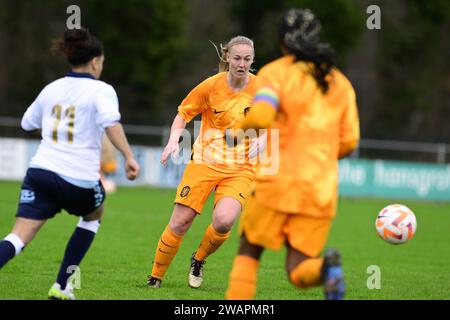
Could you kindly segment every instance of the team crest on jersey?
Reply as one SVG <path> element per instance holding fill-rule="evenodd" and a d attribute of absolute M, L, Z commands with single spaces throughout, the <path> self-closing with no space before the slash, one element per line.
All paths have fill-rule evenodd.
<path fill-rule="evenodd" d="M 35 194 L 34 191 L 23 189 L 20 194 L 20 203 L 30 203 L 34 202 L 35 198 Z"/>
<path fill-rule="evenodd" d="M 185 186 L 185 188 L 184 186 L 180 193 L 180 197 L 184 198 L 185 197 L 188 195 L 191 189 L 189 186 Z"/>

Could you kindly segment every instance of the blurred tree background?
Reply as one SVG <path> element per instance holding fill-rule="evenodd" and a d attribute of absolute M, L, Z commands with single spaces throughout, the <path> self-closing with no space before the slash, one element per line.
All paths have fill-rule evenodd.
<path fill-rule="evenodd" d="M 447 32 L 450 28 L 450 0 L 371 0 L 257 0 L 138 0 L 116 1 L 92 0 L 71 1 L 61 0 L 0 0 L 0 117 L 20 117 L 42 88 L 48 83 L 65 74 L 69 68 L 61 55 L 52 55 L 50 51 L 52 40 L 60 36 L 64 30 L 68 16 L 65 9 L 73 3 L 81 7 L 81 23 L 104 41 L 106 60 L 102 80 L 112 84 L 118 92 L 124 124 L 169 125 L 181 100 L 196 84 L 217 71 L 218 56 L 209 41 L 224 43 L 234 35 L 243 34 L 255 40 L 256 58 L 254 66 L 256 70 L 279 55 L 277 27 L 283 12 L 290 7 L 309 7 L 317 14 L 323 25 L 322 38 L 333 45 L 339 55 L 338 66 L 348 75 L 356 90 L 361 120 L 362 138 L 440 142 L 450 142 L 450 127 L 445 115 L 450 113 L 450 44 Z M 373 3 L 381 8 L 381 30 L 369 30 L 366 26 L 366 8 Z"/>

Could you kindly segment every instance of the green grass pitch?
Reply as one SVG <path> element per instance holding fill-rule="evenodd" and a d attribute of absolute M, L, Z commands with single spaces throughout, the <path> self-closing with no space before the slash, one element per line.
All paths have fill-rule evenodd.
<path fill-rule="evenodd" d="M 210 200 L 202 214 L 187 233 L 159 291 L 146 286 L 146 277 L 150 271 L 154 252 L 159 237 L 170 217 L 175 190 L 163 190 L 152 188 L 119 188 L 118 192 L 107 197 L 105 214 L 101 227 L 91 248 L 81 265 L 81 289 L 74 291 L 78 299 L 165 299 L 195 300 L 200 299 L 223 299 L 233 258 L 237 250 L 238 238 L 235 228 L 231 237 L 215 254 L 208 258 L 205 268 L 205 281 L 200 289 L 190 289 L 187 284 L 190 254 L 197 248 L 204 230 L 211 221 L 212 204 Z M 383 242 L 375 233 L 374 220 L 379 210 L 386 205 L 398 201 L 366 199 L 341 199 L 337 216 L 326 247 L 338 247 L 342 253 L 347 290 L 346 299 L 450 299 L 450 204 L 442 204 L 411 201 L 400 201 L 415 211 L 418 221 L 417 233 L 409 243 L 395 246 Z M 66 244 L 78 221 L 76 217 L 61 213 L 47 223 L 21 255 L 9 262 L 0 272 L 0 299 L 45 299 L 48 290 L 55 280 Z M 285 251 L 265 251 L 260 265 L 257 299 L 295 300 L 300 299 L 323 299 L 321 288 L 316 288 L 300 291 L 289 283 L 284 270 Z M 7 235 L 13 225 L 20 185 L 15 182 L 0 182 L 0 238 Z M 368 289 L 367 282 L 371 275 L 366 271 L 370 265 L 377 265 L 381 272 L 381 289 Z"/>

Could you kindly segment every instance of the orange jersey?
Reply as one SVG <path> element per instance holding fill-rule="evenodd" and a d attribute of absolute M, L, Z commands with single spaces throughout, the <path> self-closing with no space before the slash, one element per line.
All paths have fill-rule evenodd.
<path fill-rule="evenodd" d="M 359 142 L 359 121 L 355 93 L 348 79 L 338 69 L 333 69 L 329 75 L 329 89 L 324 95 L 310 71 L 310 66 L 303 62 L 294 62 L 294 56 L 286 56 L 270 63 L 261 69 L 257 76 L 259 85 L 254 102 L 246 120 L 266 118 L 267 112 L 262 111 L 269 106 L 276 110 L 275 116 L 270 128 L 279 130 L 279 155 L 272 155 L 272 161 L 279 161 L 279 170 L 273 175 L 264 175 L 257 173 L 255 196 L 258 202 L 270 208 L 289 213 L 297 213 L 321 218 L 334 217 L 336 209 L 338 186 L 338 156 L 345 147 L 350 152 Z"/>
<path fill-rule="evenodd" d="M 241 92 L 234 92 L 229 85 L 227 81 L 227 72 L 221 72 L 207 79 L 194 88 L 182 102 L 178 109 L 178 114 L 184 121 L 189 122 L 198 114 L 202 114 L 200 132 L 193 146 L 193 159 L 195 163 L 204 163 L 218 171 L 225 173 L 235 173 L 245 171 L 253 174 L 253 165 L 244 158 L 248 155 L 249 143 L 243 143 L 231 148 L 226 144 L 225 135 L 226 129 L 236 127 L 243 119 L 249 107 L 255 93 L 256 85 L 256 76 L 250 74 L 247 86 Z"/>

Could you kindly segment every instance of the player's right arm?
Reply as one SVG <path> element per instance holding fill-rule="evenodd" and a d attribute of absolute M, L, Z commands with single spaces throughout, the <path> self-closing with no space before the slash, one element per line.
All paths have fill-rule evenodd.
<path fill-rule="evenodd" d="M 162 153 L 160 161 L 161 164 L 166 165 L 168 161 L 168 159 L 171 154 L 177 154 L 179 151 L 179 140 L 181 135 L 187 124 L 181 116 L 178 113 L 172 124 L 169 140 L 167 144 Z"/>
<path fill-rule="evenodd" d="M 21 127 L 24 131 L 31 132 L 40 132 L 41 129 L 43 111 L 42 108 L 40 101 L 42 93 L 36 98 L 36 99 L 28 108 L 22 118 L 21 123 Z"/>
<path fill-rule="evenodd" d="M 360 131 L 359 118 L 356 100 L 356 96 L 353 88 L 351 84 L 347 79 L 343 78 L 345 86 L 343 97 L 343 101 L 345 108 L 341 120 L 341 128 L 339 138 L 340 143 L 339 150 L 338 158 L 341 159 L 349 155 L 357 148 L 360 138 Z"/>
<path fill-rule="evenodd" d="M 280 84 L 278 72 L 272 67 L 268 67 L 266 66 L 261 69 L 257 76 L 258 78 L 258 88 L 249 111 L 244 120 L 240 125 L 240 128 L 246 130 L 251 128 L 256 129 L 262 129 L 269 128 L 274 121 L 275 121 L 276 115 L 280 106 Z"/>
<path fill-rule="evenodd" d="M 241 126 L 242 129 L 246 130 L 250 128 L 257 129 L 262 129 L 269 128 L 276 118 L 276 114 L 279 107 L 279 101 L 278 94 L 274 88 L 270 86 L 265 86 L 258 90 L 252 103 L 251 108 Z"/>
<path fill-rule="evenodd" d="M 193 89 L 182 102 L 178 108 L 178 112 L 172 124 L 169 140 L 161 156 L 160 163 L 164 165 L 168 163 L 169 156 L 172 154 L 176 155 L 179 151 L 179 140 L 187 124 L 196 116 L 206 110 L 208 103 L 208 97 L 212 87 L 212 79 L 208 78 Z"/>

